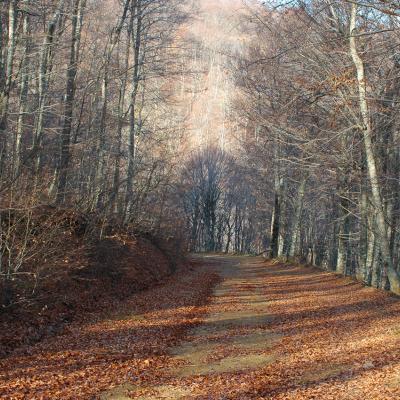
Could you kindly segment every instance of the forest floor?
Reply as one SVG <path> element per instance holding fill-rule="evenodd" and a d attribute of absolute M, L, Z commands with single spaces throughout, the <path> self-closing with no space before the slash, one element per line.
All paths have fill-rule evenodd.
<path fill-rule="evenodd" d="M 400 299 L 388 293 L 364 287 L 352 280 L 315 269 L 270 262 L 252 257 L 196 256 L 195 268 L 169 278 L 161 284 L 128 298 L 123 308 L 106 315 L 97 315 L 83 324 L 70 325 L 69 331 L 36 345 L 21 349 L 0 361 L 0 399 L 100 399 L 104 400 L 151 399 L 308 399 L 335 400 L 348 399 L 400 399 Z"/>

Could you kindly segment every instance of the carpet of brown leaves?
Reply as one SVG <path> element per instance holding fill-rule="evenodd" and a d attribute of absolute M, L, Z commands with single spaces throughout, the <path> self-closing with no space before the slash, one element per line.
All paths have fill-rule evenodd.
<path fill-rule="evenodd" d="M 274 364 L 262 371 L 258 371 L 254 390 L 266 399 L 322 399 L 326 400 L 351 399 L 379 400 L 400 399 L 400 299 L 391 294 L 366 287 L 352 280 L 314 269 L 282 265 L 269 266 L 265 277 L 266 285 L 264 293 L 270 302 L 269 312 L 273 318 L 271 328 L 283 334 L 283 338 L 276 350 L 282 355 Z"/>
<path fill-rule="evenodd" d="M 10 309 L 0 310 L 0 358 L 6 356 L 22 345 L 31 345 L 60 332 L 71 322 L 86 320 L 87 314 L 120 307 L 120 302 L 124 302 L 126 298 L 139 291 L 161 282 L 173 272 L 166 253 L 162 251 L 149 240 L 143 237 L 126 236 L 112 236 L 89 245 L 86 239 L 66 231 L 60 256 L 49 265 L 47 275 L 40 279 L 32 297 Z"/>
<path fill-rule="evenodd" d="M 255 360 L 253 368 L 247 366 L 241 371 L 206 373 L 184 377 L 166 372 L 162 375 L 150 380 L 149 388 L 161 387 L 161 393 L 168 392 L 173 387 L 177 393 L 184 393 L 174 399 L 218 400 L 235 399 L 268 399 L 373 400 L 400 399 L 400 302 L 398 298 L 388 293 L 365 287 L 352 280 L 315 269 L 281 264 L 266 263 L 260 259 L 242 258 L 240 267 L 252 275 L 252 285 L 246 285 L 242 275 L 234 280 L 237 288 L 216 296 L 208 308 L 208 313 L 240 313 L 249 296 L 249 289 L 263 296 L 263 300 L 252 301 L 255 308 L 265 307 L 265 323 L 256 327 L 253 319 L 239 327 L 236 320 L 223 332 L 218 332 L 217 338 L 204 330 L 210 341 L 229 342 L 229 335 L 237 338 L 246 334 L 250 337 L 255 332 L 265 335 L 266 342 L 273 334 L 276 339 L 268 350 L 273 361 L 260 366 Z M 227 359 L 231 356 L 218 346 L 213 348 L 213 358 Z M 141 399 L 154 399 L 169 398 L 155 394 L 149 397 L 131 397 Z M 262 314 L 257 314 L 257 319 L 262 322 Z M 254 273 L 257 277 L 257 284 L 254 284 Z M 205 323 L 209 326 L 206 316 Z"/>
<path fill-rule="evenodd" d="M 168 347 L 174 345 L 187 329 L 195 325 L 202 314 L 204 301 L 209 297 L 213 285 L 218 281 L 218 277 L 210 272 L 193 269 L 178 273 L 166 279 L 162 284 L 134 295 L 122 304 L 116 300 L 117 309 L 107 315 L 98 312 L 87 316 L 88 323 L 78 322 L 70 325 L 62 335 L 45 340 L 35 346 L 19 348 L 13 355 L 0 360 L 0 399 L 90 399 L 110 387 L 129 380 L 146 380 L 146 374 L 156 375 L 158 369 L 162 368 Z"/>
<path fill-rule="evenodd" d="M 239 262 L 257 277 L 257 285 L 246 285 L 241 274 L 237 290 L 214 297 L 210 304 L 204 305 L 217 278 L 207 269 L 200 268 L 171 277 L 161 285 L 138 294 L 127 300 L 123 309 L 118 309 L 111 317 L 98 316 L 96 321 L 71 326 L 67 333 L 15 354 L 0 362 L 0 397 L 10 399 L 93 399 L 108 388 L 127 383 L 134 387 L 150 387 L 154 385 L 175 387 L 176 399 L 260 399 L 383 400 L 400 398 L 400 300 L 391 294 L 365 287 L 351 280 L 314 269 L 288 265 L 267 263 L 260 259 L 244 258 Z M 276 338 L 268 349 L 273 360 L 255 368 L 199 375 L 178 377 L 166 372 L 174 364 L 169 348 L 176 346 L 185 335 L 189 334 L 185 347 L 190 343 L 190 328 L 200 323 L 206 312 L 216 317 L 220 308 L 227 315 L 250 307 L 242 308 L 253 288 L 264 299 L 256 305 L 268 318 L 258 318 L 266 326 L 241 325 L 227 331 L 224 340 L 229 341 L 229 335 L 241 335 L 266 332 Z M 219 259 L 227 267 L 230 259 L 217 257 L 211 262 L 207 258 L 207 264 L 215 267 Z M 229 357 L 218 344 L 213 359 Z M 220 329 L 217 335 L 224 336 Z"/>
<path fill-rule="evenodd" d="M 351 399 L 400 399 L 400 300 L 393 295 L 370 288 L 363 287 L 360 283 L 318 270 L 292 266 L 276 265 L 269 267 L 266 276 L 265 296 L 270 300 L 269 312 L 273 318 L 271 328 L 283 334 L 283 338 L 276 350 L 282 355 L 275 363 L 262 371 L 258 371 L 254 378 L 257 383 L 251 387 L 265 399 L 322 399 L 326 400 Z"/>

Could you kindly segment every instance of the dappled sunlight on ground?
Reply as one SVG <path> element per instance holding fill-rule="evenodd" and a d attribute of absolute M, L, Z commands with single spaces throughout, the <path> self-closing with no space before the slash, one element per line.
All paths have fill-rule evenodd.
<path fill-rule="evenodd" d="M 125 308 L 80 326 L 73 326 L 63 335 L 15 354 L 1 361 L 0 393 L 3 398 L 28 399 L 88 399 L 97 398 L 113 400 L 186 399 L 198 400 L 215 399 L 267 399 L 380 400 L 400 398 L 400 301 L 395 295 L 365 287 L 349 279 L 314 269 L 267 262 L 261 258 L 210 256 L 203 259 L 199 256 L 195 258 L 199 269 L 169 279 L 164 284 L 127 299 Z M 216 272 L 223 277 L 210 298 L 211 289 L 217 278 Z"/>
<path fill-rule="evenodd" d="M 63 335 L 47 340 L 35 346 L 23 348 L 14 354 L 0 361 L 0 399 L 88 399 L 112 386 L 134 379 L 146 380 L 146 375 L 150 369 L 161 368 L 168 347 L 173 345 L 190 327 L 195 326 L 205 309 L 202 305 L 209 295 L 211 287 L 218 281 L 215 273 L 204 271 L 184 272 L 168 279 L 161 285 L 133 296 L 127 300 L 123 307 L 108 315 L 93 315 L 87 323 L 71 325 Z M 152 371 L 151 376 L 158 375 Z"/>

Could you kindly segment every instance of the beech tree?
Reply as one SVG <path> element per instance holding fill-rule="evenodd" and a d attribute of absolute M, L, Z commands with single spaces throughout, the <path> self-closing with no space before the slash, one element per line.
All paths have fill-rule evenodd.
<path fill-rule="evenodd" d="M 134 206 L 141 180 L 148 181 L 148 177 L 141 175 L 142 165 L 161 161 L 154 157 L 158 141 L 170 139 L 174 131 L 177 138 L 184 125 L 174 116 L 173 105 L 169 100 L 172 92 L 174 76 L 183 73 L 178 54 L 185 52 L 176 32 L 185 20 L 186 11 L 183 4 L 174 0 L 140 1 L 109 1 L 101 5 L 95 0 L 48 1 L 40 3 L 23 0 L 1 2 L 1 59 L 0 63 L 1 119 L 0 123 L 1 163 L 1 186 L 4 193 L 26 191 L 49 201 L 67 205 L 79 203 L 86 209 L 97 209 L 106 212 L 116 211 L 128 219 L 134 218 Z M 103 13 L 108 7 L 113 10 L 106 18 Z M 162 126 L 168 124 L 170 132 L 166 133 Z M 157 170 L 153 177 L 162 171 Z"/>
<path fill-rule="evenodd" d="M 145 231 L 156 231 L 167 236 L 173 228 L 179 232 L 178 224 L 169 229 L 171 204 L 175 200 L 171 190 L 180 149 L 178 143 L 185 129 L 185 121 L 178 113 L 178 98 L 175 83 L 186 72 L 182 63 L 186 52 L 184 36 L 177 34 L 187 21 L 191 6 L 175 0 L 47 0 L 39 2 L 28 0 L 6 0 L 0 6 L 0 220 L 2 227 L 0 234 L 0 280 L 10 281 L 21 274 L 25 263 L 33 259 L 26 247 L 28 243 L 37 243 L 30 222 L 35 219 L 35 211 L 55 207 L 68 213 L 74 211 L 92 215 L 94 224 L 107 221 Z M 47 254 L 46 243 L 51 252 L 61 245 L 49 232 L 40 246 L 32 247 L 32 251 Z"/>
<path fill-rule="evenodd" d="M 292 2 L 287 4 L 267 3 L 261 8 L 253 4 L 249 5 L 252 18 L 244 22 L 244 29 L 255 38 L 248 47 L 247 57 L 239 57 L 236 66 L 236 78 L 240 93 L 237 99 L 237 112 L 242 114 L 248 131 L 255 131 L 254 135 L 246 137 L 242 145 L 251 158 L 267 158 L 260 162 L 274 188 L 268 200 L 273 210 L 270 221 L 271 255 L 300 259 L 349 275 L 353 275 L 373 286 L 390 287 L 392 291 L 399 293 L 400 276 L 397 265 L 398 255 L 398 189 L 399 172 L 397 159 L 399 144 L 397 132 L 398 63 L 397 50 L 398 34 L 397 5 L 391 2 L 370 1 L 356 2 L 319 0 L 308 2 Z"/>

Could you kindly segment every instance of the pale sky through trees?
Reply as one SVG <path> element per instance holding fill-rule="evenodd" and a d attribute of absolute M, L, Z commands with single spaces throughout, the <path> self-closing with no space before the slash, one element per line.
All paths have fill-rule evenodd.
<path fill-rule="evenodd" d="M 229 65 L 230 57 L 240 52 L 243 45 L 243 37 L 240 31 L 240 18 L 244 10 L 243 3 L 239 0 L 205 0 L 198 2 L 199 10 L 189 24 L 188 33 L 195 41 L 199 43 L 199 47 L 193 58 L 193 67 L 205 72 L 199 76 L 195 77 L 196 81 L 193 94 L 189 125 L 192 132 L 193 147 L 217 146 L 227 150 L 234 145 L 235 137 L 240 136 L 239 128 L 236 124 L 231 112 L 231 105 L 235 92 L 234 82 Z"/>

